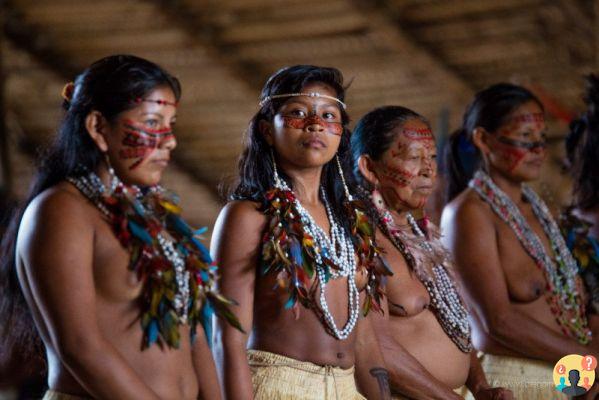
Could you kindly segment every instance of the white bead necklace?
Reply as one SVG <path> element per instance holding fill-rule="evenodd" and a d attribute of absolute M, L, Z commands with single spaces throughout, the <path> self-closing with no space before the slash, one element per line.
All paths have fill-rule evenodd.
<path fill-rule="evenodd" d="M 321 251 L 315 251 L 316 270 L 320 288 L 319 300 L 322 310 L 324 319 L 329 329 L 337 339 L 344 340 L 348 338 L 357 324 L 360 309 L 359 298 L 359 293 L 356 283 L 357 262 L 355 258 L 353 242 L 342 227 L 336 222 L 323 188 L 320 189 L 330 225 L 331 239 L 315 221 L 308 211 L 302 206 L 295 195 L 293 203 L 302 222 L 304 231 L 314 239 L 315 247 Z M 347 276 L 348 284 L 348 321 L 342 329 L 338 328 L 329 309 L 326 297 L 327 274 L 333 279 Z M 286 191 L 292 191 L 284 181 L 275 175 L 275 186 L 279 189 Z M 322 261 L 324 257 L 340 268 L 337 270 L 332 270 Z"/>

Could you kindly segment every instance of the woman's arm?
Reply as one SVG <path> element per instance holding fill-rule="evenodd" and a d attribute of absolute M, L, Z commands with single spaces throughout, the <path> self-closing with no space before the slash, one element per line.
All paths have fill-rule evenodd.
<path fill-rule="evenodd" d="M 92 397 L 102 399 L 158 399 L 157 395 L 150 389 L 115 348 L 103 337 L 97 324 L 95 290 L 92 266 L 93 261 L 95 234 L 91 220 L 95 211 L 91 206 L 70 192 L 53 189 L 51 193 L 45 193 L 28 207 L 21 224 L 17 244 L 17 250 L 22 268 L 18 268 L 21 285 L 27 288 L 47 330 L 47 336 L 63 364 Z"/>
<path fill-rule="evenodd" d="M 199 390 L 198 398 L 204 400 L 221 400 L 221 392 L 215 364 L 204 330 L 200 325 L 197 328 L 195 340 L 192 351 L 193 359 L 193 363 L 198 382 Z"/>
<path fill-rule="evenodd" d="M 450 388 L 443 383 L 439 381 L 425 368 L 399 343 L 390 335 L 388 306 L 386 296 L 382 303 L 384 314 L 375 313 L 371 312 L 369 315 L 383 355 L 385 364 L 389 372 L 390 384 L 394 391 L 398 392 L 410 398 L 418 400 L 441 400 L 460 399 L 461 397 Z"/>
<path fill-rule="evenodd" d="M 466 386 L 474 396 L 476 400 L 513 400 L 513 393 L 507 389 L 499 387 L 494 388 L 489 386 L 479 360 L 476 354 L 476 350 L 472 350 L 471 355 L 469 374 L 467 379 Z"/>
<path fill-rule="evenodd" d="M 220 290 L 222 294 L 239 304 L 231 309 L 237 316 L 246 333 L 242 333 L 223 321 L 218 321 L 219 335 L 217 335 L 218 365 L 223 382 L 226 399 L 237 400 L 253 399 L 253 390 L 251 376 L 246 353 L 248 335 L 252 328 L 253 319 L 254 290 L 256 269 L 261 243 L 261 235 L 265 225 L 265 219 L 252 202 L 230 202 L 221 212 L 217 220 L 211 242 L 211 253 L 213 258 L 220 267 Z"/>
<path fill-rule="evenodd" d="M 382 353 L 375 333 L 371 321 L 371 316 L 375 312 L 371 311 L 368 316 L 360 319 L 357 326 L 355 355 L 356 359 L 356 380 L 361 391 L 368 399 L 391 400 L 388 371 L 385 366 Z"/>
<path fill-rule="evenodd" d="M 453 254 L 473 307 L 481 318 L 487 332 L 495 340 L 526 357 L 554 362 L 566 354 L 586 354 L 590 349 L 575 341 L 548 328 L 513 307 L 510 301 L 504 275 L 499 259 L 496 232 L 487 210 L 479 204 L 472 202 L 466 202 L 456 210 L 452 210 L 450 205 L 446 207 L 442 216 L 443 241 Z"/>

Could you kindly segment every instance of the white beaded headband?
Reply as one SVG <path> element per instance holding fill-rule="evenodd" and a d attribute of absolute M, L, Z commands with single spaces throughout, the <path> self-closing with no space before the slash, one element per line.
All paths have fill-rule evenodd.
<path fill-rule="evenodd" d="M 305 96 L 308 97 L 317 97 L 324 98 L 336 101 L 338 103 L 342 106 L 345 111 L 347 105 L 339 99 L 335 97 L 314 92 L 308 93 L 298 93 L 280 94 L 268 96 L 262 99 L 259 103 L 260 107 L 262 107 L 268 102 L 274 99 L 280 98 Z"/>

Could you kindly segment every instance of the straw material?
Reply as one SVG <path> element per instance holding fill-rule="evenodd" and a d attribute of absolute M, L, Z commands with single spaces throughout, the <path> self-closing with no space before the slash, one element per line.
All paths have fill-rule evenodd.
<path fill-rule="evenodd" d="M 357 390 L 354 377 L 354 367 L 347 369 L 330 366 L 321 366 L 308 362 L 300 361 L 280 355 L 268 352 L 256 350 L 248 350 L 248 360 L 252 376 L 255 400 L 366 400 Z"/>

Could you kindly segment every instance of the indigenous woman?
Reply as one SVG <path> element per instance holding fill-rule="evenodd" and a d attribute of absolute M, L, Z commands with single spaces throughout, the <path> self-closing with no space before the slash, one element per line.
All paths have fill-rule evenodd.
<path fill-rule="evenodd" d="M 516 398 L 535 399 L 565 398 L 552 387 L 552 367 L 564 354 L 596 354 L 599 347 L 589 327 L 575 263 L 545 203 L 526 183 L 538 178 L 546 153 L 544 110 L 538 99 L 525 88 L 509 84 L 496 84 L 478 93 L 464 115 L 462 128 L 451 136 L 447 163 L 450 173 L 448 190 L 451 201 L 444 209 L 441 223 L 447 244 L 454 256 L 473 307 L 474 346 L 485 352 L 482 363 L 490 383 L 511 388 Z M 476 173 L 468 173 L 473 164 Z"/>
<path fill-rule="evenodd" d="M 371 111 L 358 122 L 351 139 L 355 175 L 362 187 L 364 196 L 371 202 L 371 214 L 377 225 L 377 243 L 384 249 L 385 257 L 395 274 L 388 280 L 383 315 L 373 319 L 390 377 L 395 398 L 436 399 L 458 399 L 462 397 L 453 391 L 467 384 L 476 399 L 512 399 L 510 391 L 489 387 L 472 347 L 468 312 L 454 278 L 452 261 L 440 240 L 438 229 L 425 218 L 416 219 L 434 188 L 437 168 L 435 140 L 428 121 L 415 112 L 400 106 L 386 106 Z M 466 394 L 467 390 L 463 388 L 455 391 Z"/>
<path fill-rule="evenodd" d="M 571 123 L 571 131 L 566 140 L 566 149 L 570 170 L 574 180 L 572 205 L 560 216 L 560 223 L 566 242 L 578 264 L 579 274 L 583 279 L 588 296 L 588 313 L 599 314 L 599 166 L 597 162 L 599 155 L 599 77 L 591 74 L 587 79 L 587 91 L 585 99 L 588 108 L 584 115 Z"/>
<path fill-rule="evenodd" d="M 384 398 L 388 391 L 386 373 L 369 319 L 362 319 L 361 314 L 379 307 L 383 267 L 371 240 L 371 228 L 365 215 L 355 206 L 351 176 L 345 174 L 349 167 L 349 135 L 342 76 L 337 69 L 300 65 L 282 69 L 269 78 L 262 92 L 259 111 L 251 120 L 239 166 L 239 181 L 232 195 L 235 200 L 226 205 L 217 221 L 211 249 L 222 268 L 221 288 L 224 294 L 240 303 L 235 310 L 245 331 L 252 336 L 223 325 L 222 330 L 222 370 L 227 398 L 237 400 L 252 399 L 361 399 L 354 382 L 354 364 L 359 362 L 363 375 L 361 391 L 371 399 Z"/>
<path fill-rule="evenodd" d="M 31 337 L 32 318 L 45 345 L 49 371 L 47 399 L 101 398 L 106 399 L 173 399 L 220 398 L 216 371 L 201 322 L 209 326 L 211 309 L 227 312 L 228 303 L 215 291 L 215 272 L 206 250 L 188 225 L 181 219 L 175 197 L 158 185 L 176 142 L 173 132 L 180 92 L 179 81 L 153 63 L 136 57 L 119 55 L 100 59 L 78 76 L 74 83 L 66 86 L 64 93 L 66 113 L 56 141 L 43 160 L 25 208 L 13 222 L 13 231 L 7 233 L 5 271 L 11 271 L 3 283 L 9 287 L 3 292 L 3 324 L 16 338 Z"/>

